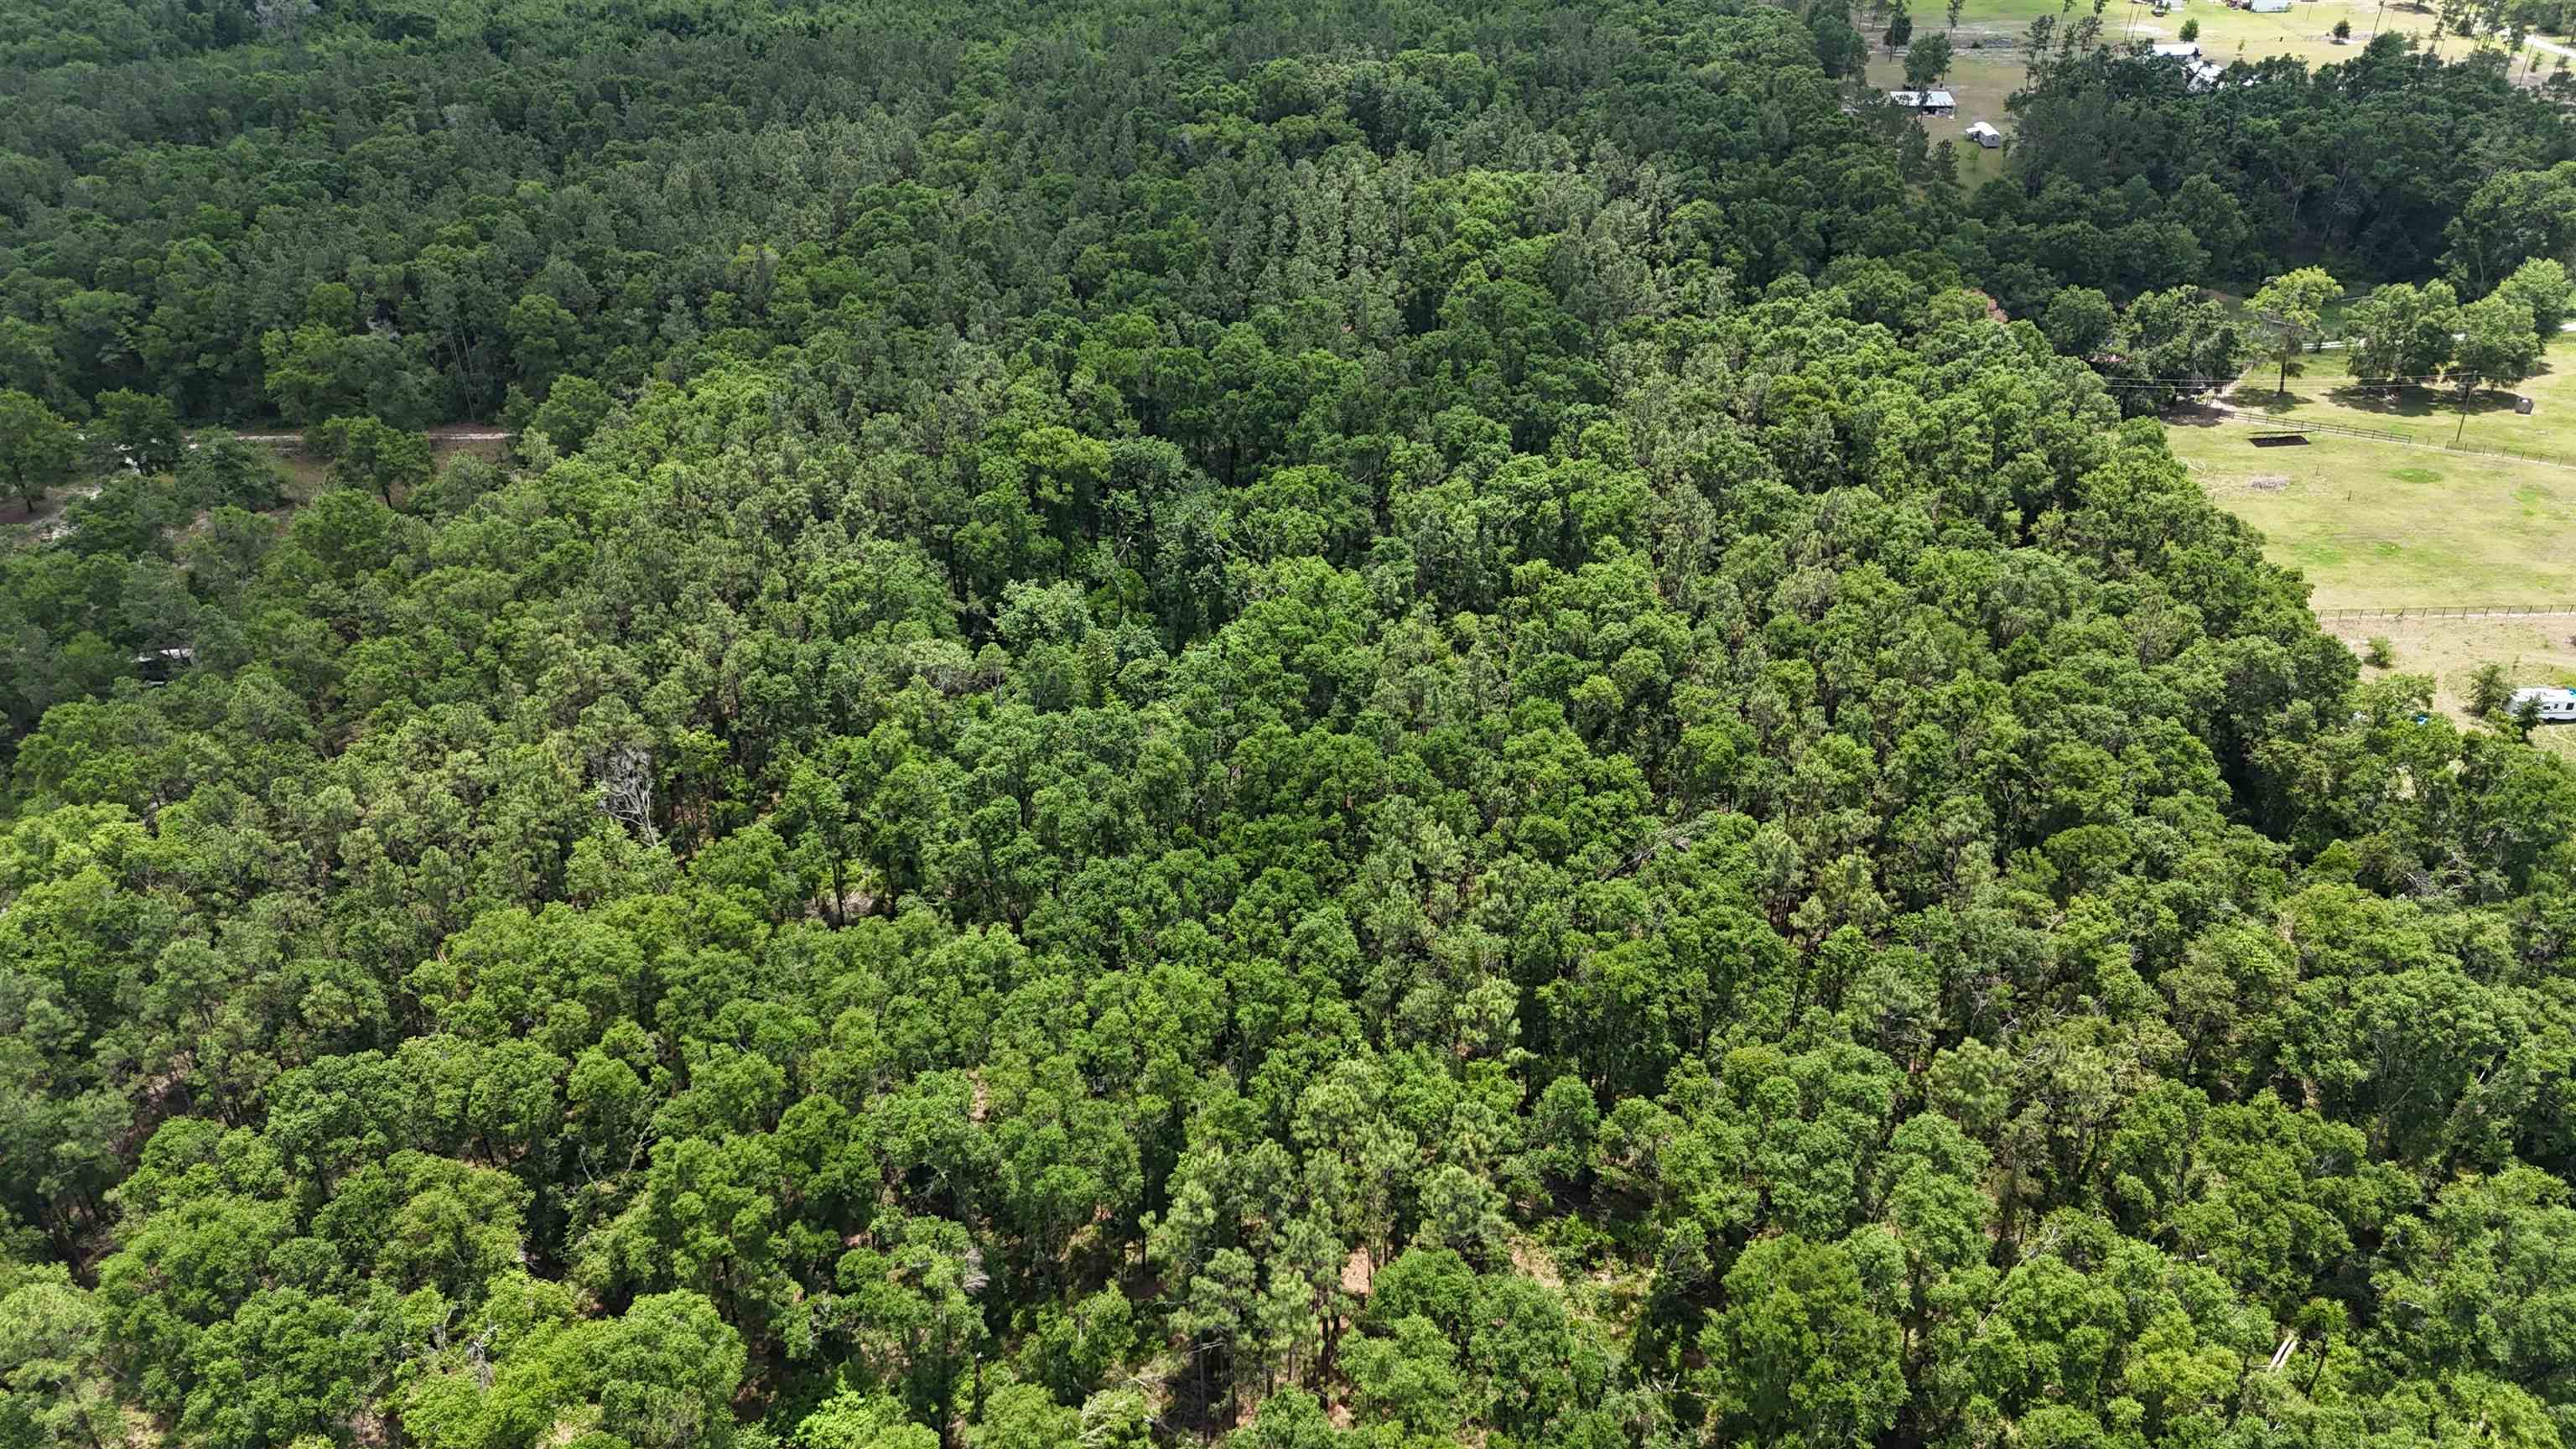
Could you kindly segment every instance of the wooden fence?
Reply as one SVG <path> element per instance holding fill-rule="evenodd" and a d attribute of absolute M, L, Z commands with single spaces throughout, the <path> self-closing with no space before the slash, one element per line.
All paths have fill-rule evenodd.
<path fill-rule="evenodd" d="M 2315 610 L 2320 620 L 2354 619 L 2576 617 L 2576 603 L 2560 604 L 2426 606 L 2403 606 L 2379 608 L 2344 608 Z"/>
<path fill-rule="evenodd" d="M 2425 438 L 2410 433 L 2307 418 L 2280 418 L 2242 411 L 2230 406 L 2222 406 L 2217 415 L 2224 421 L 2279 434 L 2311 432 L 2334 436 L 2380 441 L 2465 455 L 2505 457 L 2555 467 L 2576 467 L 2576 462 L 2565 457 L 2484 442 L 2454 441 L 2439 437 Z"/>

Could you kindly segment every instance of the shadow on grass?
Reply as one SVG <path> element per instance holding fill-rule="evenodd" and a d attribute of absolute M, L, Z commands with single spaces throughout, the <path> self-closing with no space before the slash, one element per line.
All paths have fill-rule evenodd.
<path fill-rule="evenodd" d="M 2446 395 L 2419 388 L 2396 388 L 2358 384 L 2350 384 L 2332 390 L 2327 396 L 2336 407 L 2384 418 L 2422 418 L 2431 416 L 2437 405 L 2450 400 Z"/>
<path fill-rule="evenodd" d="M 2159 414 L 2161 421 L 2169 427 L 2178 426 L 2213 428 L 2221 425 L 2226 419 L 2226 413 L 2198 402 L 2177 403 Z"/>
<path fill-rule="evenodd" d="M 2462 409 L 2458 393 L 2446 389 L 2350 384 L 2333 389 L 2327 398 L 2336 407 L 2386 418 L 2427 418 L 2437 415 L 2456 418 Z M 2519 394 L 2482 389 L 2470 397 L 2466 409 L 2472 417 L 2490 413 L 2513 412 L 2519 401 Z"/>
<path fill-rule="evenodd" d="M 2317 398 L 2294 390 L 2282 392 L 2270 387 L 2251 389 L 2240 386 L 2230 400 L 2240 411 L 2257 412 L 2273 417 L 2319 402 Z"/>

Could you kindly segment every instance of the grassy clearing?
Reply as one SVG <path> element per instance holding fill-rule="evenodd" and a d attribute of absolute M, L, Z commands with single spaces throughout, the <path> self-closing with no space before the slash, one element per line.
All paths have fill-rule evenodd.
<path fill-rule="evenodd" d="M 2412 34 L 2422 48 L 2455 60 L 2476 47 L 2457 35 L 2437 36 L 2432 8 L 2367 0 L 2297 0 L 2289 12 L 2263 15 L 2231 9 L 2216 0 L 2184 0 L 2162 17 L 2153 16 L 2150 0 L 2109 0 L 2099 12 L 2105 35 L 2113 41 L 2175 42 L 2185 21 L 2197 21 L 2203 55 L 2221 65 L 2288 54 L 2318 66 L 2348 60 L 2379 31 Z M 1958 140 L 1966 124 L 1982 118 L 2012 132 L 2003 103 L 2024 84 L 2026 69 L 2017 49 L 2033 20 L 2054 15 L 2064 24 L 2092 12 L 2091 4 L 2043 0 L 1968 0 L 1955 27 L 1948 27 L 1945 4 L 1911 4 L 1917 37 L 1948 29 L 1958 56 L 1944 84 L 1961 103 L 1956 118 L 1923 118 L 1932 141 Z M 1962 180 L 1973 185 L 2003 172 L 2002 155 L 1960 140 Z M 1871 84 L 1885 91 L 1903 86 L 1901 57 L 1878 49 L 1866 69 Z M 1875 43 L 1894 10 L 1892 5 L 1855 16 L 1863 34 Z M 2532 79 L 2544 77 L 2555 56 L 2529 54 L 2515 62 L 2514 75 L 2523 75 L 2523 60 L 2538 60 Z M 2351 22 L 2352 40 L 2338 44 L 2331 33 L 2339 19 Z"/>
<path fill-rule="evenodd" d="M 2435 677 L 2439 707 L 2460 718 L 2470 675 L 2483 662 L 2504 663 L 2515 684 L 2576 684 L 2576 619 L 2336 619 L 2335 609 L 2457 605 L 2576 603 L 2576 466 L 2552 466 L 2544 457 L 2576 465 L 2576 339 L 2561 339 L 2550 349 L 2548 369 L 2519 388 L 2536 402 L 2532 415 L 2516 415 L 2506 394 L 2478 399 L 2464 421 L 2451 396 L 2412 388 L 2391 396 L 2354 386 L 2341 351 L 2311 356 L 2283 398 L 2270 391 L 2274 375 L 2257 366 L 2233 393 L 2236 406 L 2291 422 L 2327 422 L 2399 433 L 2417 444 L 2316 433 L 2305 446 L 2256 447 L 2245 424 L 2178 422 L 2168 429 L 2169 444 L 2218 503 L 2264 532 L 2268 557 L 2301 570 L 2312 584 L 2323 627 L 2361 652 L 2372 635 L 2391 640 L 2394 671 Z M 2540 456 L 2505 459 L 2438 448 L 2457 432 L 2466 447 L 2509 448 Z M 2543 746 L 2576 759 L 2576 728 L 2536 732 Z"/>
<path fill-rule="evenodd" d="M 2136 26 L 2142 37 L 2151 25 L 2162 30 L 2150 39 L 2172 41 L 2184 18 L 2200 21 L 2199 43 L 2208 58 L 2222 65 L 2241 59 L 2250 62 L 2280 55 L 2294 56 L 2316 66 L 2347 60 L 2380 31 L 2415 35 L 2420 47 L 2453 60 L 2473 51 L 2473 44 L 2457 35 L 2434 36 L 2435 13 L 2408 5 L 2370 3 L 2366 0 L 2299 0 L 2285 13 L 2259 14 L 2195 0 L 2159 21 L 2142 17 Z M 2148 5 L 2115 4 L 2105 12 L 2106 29 L 2123 30 L 2117 12 L 2126 8 L 2148 18 Z M 2350 21 L 2353 34 L 2348 44 L 2336 44 L 2331 32 L 2338 20 Z"/>
<path fill-rule="evenodd" d="M 2169 444 L 2218 503 L 2264 532 L 2268 557 L 2301 570 L 2315 588 L 2318 609 L 2576 601 L 2576 469 L 2320 434 L 2304 446 L 2256 447 L 2245 425 L 2177 423 L 2168 430 Z"/>
<path fill-rule="evenodd" d="M 2561 335 L 2545 353 L 2543 371 L 2511 390 L 2483 392 L 2470 400 L 2464 416 L 2457 394 L 2449 389 L 2404 388 L 2393 391 L 2355 384 L 2349 370 L 2348 353 L 2339 349 L 2307 356 L 2282 392 L 2277 368 L 2257 362 L 2238 382 L 2230 397 L 2235 407 L 2288 422 L 2311 421 L 2391 432 L 2414 442 L 2443 444 L 2521 452 L 2576 463 L 2576 336 Z M 2534 412 L 2522 416 L 2514 410 L 2519 396 L 2534 400 Z"/>
<path fill-rule="evenodd" d="M 2515 687 L 2576 684 L 2576 619 L 2415 619 L 2325 620 L 2322 627 L 2363 657 L 2373 636 L 2388 640 L 2390 664 L 2385 668 L 2363 666 L 2365 679 L 2381 679 L 2393 674 L 2429 675 L 2436 681 L 2435 706 L 2456 720 L 2467 721 L 2466 697 L 2475 668 L 2488 661 L 2502 662 Z M 2576 727 L 2558 726 L 2534 730 L 2533 741 L 2562 755 L 2576 759 Z"/>
<path fill-rule="evenodd" d="M 1942 86 L 1958 100 L 1957 114 L 1946 117 L 1926 115 L 1919 118 L 1931 142 L 1953 141 L 1958 157 L 1960 182 L 1969 189 L 2004 175 L 2004 149 L 1986 149 L 1963 137 L 1966 126 L 1981 119 L 2009 132 L 2012 122 L 2004 107 L 2007 100 L 2025 82 L 2025 66 L 2008 52 L 1961 50 Z M 1904 86 L 1902 57 L 1880 54 L 1872 59 L 1865 70 L 1869 84 L 1882 90 L 1897 90 Z"/>

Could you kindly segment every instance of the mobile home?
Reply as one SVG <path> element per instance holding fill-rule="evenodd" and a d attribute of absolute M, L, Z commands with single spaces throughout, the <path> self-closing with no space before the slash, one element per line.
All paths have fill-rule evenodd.
<path fill-rule="evenodd" d="M 2511 698 L 2510 712 L 2518 715 L 2528 708 L 2535 709 L 2539 719 L 2548 722 L 2563 722 L 2576 721 L 2576 689 L 2559 688 L 2529 688 L 2516 691 Z"/>

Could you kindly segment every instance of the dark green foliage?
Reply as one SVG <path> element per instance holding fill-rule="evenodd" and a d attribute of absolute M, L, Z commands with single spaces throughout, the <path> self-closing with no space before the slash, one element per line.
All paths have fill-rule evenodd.
<path fill-rule="evenodd" d="M 2467 695 L 2468 707 L 2472 713 L 2481 716 L 2492 716 L 2502 711 L 2508 703 L 2512 690 L 2504 668 L 2500 663 L 2490 662 L 2480 665 L 2473 671 Z"/>
<path fill-rule="evenodd" d="M 2564 111 L 2509 80 L 2500 50 L 2448 65 L 2412 49 L 2412 37 L 2385 30 L 2344 62 L 2313 68 L 2290 58 L 2240 60 L 2207 84 L 2173 61 L 2089 44 L 2080 24 L 2039 37 L 2029 85 L 2011 101 L 2018 120 L 2010 183 L 1981 188 L 1969 203 L 1979 240 L 1968 268 L 2015 314 L 2042 309 L 2058 285 L 2094 286 L 2117 298 L 2168 287 L 2226 282 L 2246 293 L 2268 276 L 2318 262 L 2344 279 L 2423 281 L 2447 271 L 2466 297 L 2484 294 L 2529 257 L 2571 258 L 2563 204 L 2576 138 Z"/>
<path fill-rule="evenodd" d="M 14 390 L 0 392 L 0 480 L 5 480 L 7 494 L 17 499 L 25 510 L 32 512 L 41 502 L 49 488 L 69 472 L 80 451 L 78 437 L 65 420 L 33 396 Z"/>
<path fill-rule="evenodd" d="M 314 6 L 50 6 L 0 29 L 14 75 L 0 149 L 0 366 L 48 487 L 100 436 L 138 456 L 0 566 L 0 1444 L 580 1449 L 1803 1445 L 2561 1445 L 2576 1416 L 2567 1341 L 2576 777 L 2505 730 L 2431 717 L 2422 679 L 2355 685 L 2356 664 L 2136 415 L 2231 374 L 2263 339 L 2196 291 L 2193 252 L 2424 251 L 2276 176 L 2082 177 L 2068 141 L 1969 204 L 1857 94 L 1854 15 L 1727 4 L 1243 7 Z M 2480 337 L 2501 377 L 2565 293 L 2563 268 L 2518 243 Z M 2542 166 L 2558 127 L 2453 71 L 2379 54 L 2435 105 L 2533 124 L 2476 165 Z M 285 415 L 330 456 L 291 510 L 266 445 L 170 423 Z M 488 416 L 518 431 L 510 456 L 436 455 L 425 426 Z M 2487 183 L 2371 199 L 2372 171 L 2343 195 L 2418 223 Z M 2128 59 L 2071 57 L 2047 96 L 2144 79 Z"/>

